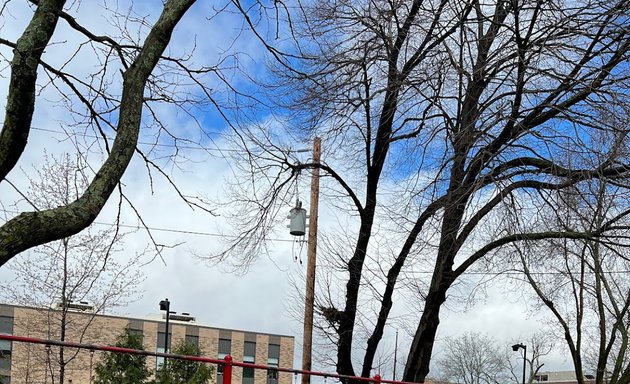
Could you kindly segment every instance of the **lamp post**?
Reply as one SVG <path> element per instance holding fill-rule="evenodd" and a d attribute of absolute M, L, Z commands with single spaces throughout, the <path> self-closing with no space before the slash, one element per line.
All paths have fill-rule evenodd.
<path fill-rule="evenodd" d="M 166 299 L 159 302 L 159 306 L 161 311 L 166 311 L 166 322 L 165 327 L 166 325 L 165 340 L 165 352 L 168 353 L 169 351 L 169 327 L 170 307 L 170 303 L 167 297 Z M 167 363 L 167 359 L 165 356 L 164 361 L 164 365 L 165 367 Z"/>
<path fill-rule="evenodd" d="M 396 374 L 397 358 L 398 340 L 398 329 L 396 330 L 395 339 L 395 343 L 394 358 L 393 375 L 392 380 L 396 380 Z"/>
<path fill-rule="evenodd" d="M 521 343 L 513 345 L 512 344 L 512 348 L 515 352 L 522 348 L 524 350 L 523 359 L 523 370 L 522 383 L 525 384 L 526 370 L 526 353 L 527 349 L 526 345 L 525 345 Z"/>

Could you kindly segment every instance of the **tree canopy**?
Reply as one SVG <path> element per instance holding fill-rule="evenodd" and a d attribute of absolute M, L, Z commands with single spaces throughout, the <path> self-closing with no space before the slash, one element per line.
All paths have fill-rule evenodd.
<path fill-rule="evenodd" d="M 146 360 L 146 356 L 120 353 L 106 352 L 102 360 L 96 364 L 94 370 L 95 374 L 94 379 L 94 384 L 137 384 L 146 383 L 152 375 L 147 367 Z M 116 345 L 118 347 L 140 350 L 144 350 L 142 340 L 142 336 L 126 328 L 118 338 Z"/>
<path fill-rule="evenodd" d="M 170 359 L 162 368 L 158 374 L 156 384 L 207 384 L 213 376 L 214 371 L 213 367 L 207 365 L 201 362 L 176 359 Z M 202 352 L 196 344 L 184 340 L 174 346 L 173 353 L 178 355 L 195 356 L 201 356 Z"/>
<path fill-rule="evenodd" d="M 403 380 L 422 383 L 428 373 L 442 307 L 470 271 L 503 271 L 514 267 L 514 261 L 502 265 L 503 255 L 522 245 L 560 238 L 569 241 L 614 239 L 627 245 L 629 153 L 627 124 L 616 124 L 601 116 L 624 116 L 628 93 L 627 61 L 630 38 L 627 26 L 627 1 L 499 1 L 491 4 L 478 1 L 309 1 L 287 11 L 293 34 L 280 44 L 268 46 L 277 59 L 273 80 L 261 84 L 272 91 L 277 111 L 286 111 L 286 135 L 322 138 L 322 163 L 302 160 L 287 148 L 277 125 L 246 123 L 236 139 L 249 154 L 240 163 L 245 175 L 234 182 L 235 228 L 241 235 L 218 259 L 248 263 L 266 251 L 265 240 L 282 218 L 277 207 L 292 204 L 295 187 L 306 169 L 320 168 L 323 187 L 320 204 L 330 204 L 340 226 L 331 230 L 318 250 L 319 274 L 324 281 L 317 296 L 321 330 L 334 349 L 336 370 L 341 374 L 371 376 L 386 325 L 391 322 L 395 300 L 418 303 L 418 307 L 399 308 L 397 316 L 408 318 L 411 338 Z M 590 183 L 609 183 L 620 186 L 619 207 L 596 227 L 554 225 L 546 216 L 556 211 L 554 196 Z M 253 29 L 268 9 L 260 3 L 242 10 Z"/>

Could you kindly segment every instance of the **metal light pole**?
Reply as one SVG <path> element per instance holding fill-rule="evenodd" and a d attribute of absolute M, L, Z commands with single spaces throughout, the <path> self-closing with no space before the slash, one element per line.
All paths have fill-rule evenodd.
<path fill-rule="evenodd" d="M 395 341 L 394 359 L 393 374 L 392 380 L 396 380 L 396 376 L 397 360 L 398 339 L 398 330 L 396 330 Z"/>
<path fill-rule="evenodd" d="M 526 354 L 527 348 L 525 344 L 520 343 L 518 344 L 512 345 L 513 352 L 514 351 L 518 351 L 521 347 L 524 351 L 523 358 L 523 370 L 522 383 L 525 384 L 526 370 Z"/>
<path fill-rule="evenodd" d="M 166 325 L 165 340 L 165 353 L 169 353 L 169 327 L 170 307 L 170 303 L 167 297 L 166 299 L 159 302 L 159 306 L 161 311 L 166 311 L 166 322 L 165 327 Z M 164 366 L 168 365 L 167 364 L 167 359 L 165 356 L 164 361 Z"/>

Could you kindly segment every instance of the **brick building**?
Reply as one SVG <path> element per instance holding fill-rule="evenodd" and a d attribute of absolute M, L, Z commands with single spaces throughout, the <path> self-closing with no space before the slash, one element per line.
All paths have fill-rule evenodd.
<path fill-rule="evenodd" d="M 578 384 L 576 373 L 575 371 L 544 371 L 537 373 L 534 379 L 534 383 L 555 384 Z M 584 378 L 586 383 L 594 383 L 595 381 L 594 376 L 586 374 Z"/>
<path fill-rule="evenodd" d="M 171 315 L 170 332 L 171 347 L 184 340 L 198 344 L 205 357 L 221 358 L 230 353 L 234 360 L 285 368 L 293 368 L 294 336 L 280 335 L 211 327 L 197 324 L 191 315 Z M 79 305 L 68 313 L 66 341 L 93 344 L 113 345 L 120 334 L 127 328 L 142 336 L 145 351 L 164 352 L 166 337 L 166 328 L 163 316 L 143 319 L 93 314 L 88 305 Z M 55 375 L 54 362 L 60 352 L 58 348 L 26 343 L 12 343 L 0 340 L 0 376 L 3 384 L 52 383 L 51 375 Z M 62 311 L 0 304 L 0 332 L 20 336 L 59 340 L 58 328 L 53 325 Z M 66 367 L 66 384 L 90 384 L 94 366 L 102 356 L 102 352 L 64 348 L 65 359 L 73 359 Z M 233 367 L 233 384 L 292 384 L 292 374 Z M 162 363 L 161 358 L 147 357 L 147 366 L 154 373 Z M 222 384 L 221 370 L 215 368 L 215 383 Z"/>

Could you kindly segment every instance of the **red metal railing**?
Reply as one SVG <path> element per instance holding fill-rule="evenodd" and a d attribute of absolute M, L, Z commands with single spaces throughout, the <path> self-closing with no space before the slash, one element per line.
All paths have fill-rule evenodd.
<path fill-rule="evenodd" d="M 59 346 L 96 351 L 101 351 L 160 357 L 183 360 L 201 362 L 219 365 L 223 367 L 223 384 L 232 384 L 232 369 L 234 366 L 238 367 L 269 370 L 328 378 L 335 378 L 345 382 L 350 381 L 357 381 L 378 384 L 416 384 L 407 382 L 382 379 L 380 375 L 376 375 L 372 378 L 361 377 L 314 371 L 301 370 L 264 365 L 233 361 L 232 357 L 228 355 L 223 359 L 215 359 L 206 357 L 198 356 L 179 355 L 170 353 L 154 352 L 104 345 L 87 344 L 64 341 L 42 339 L 4 334 L 0 334 L 0 340 L 37 344 L 52 346 Z"/>

